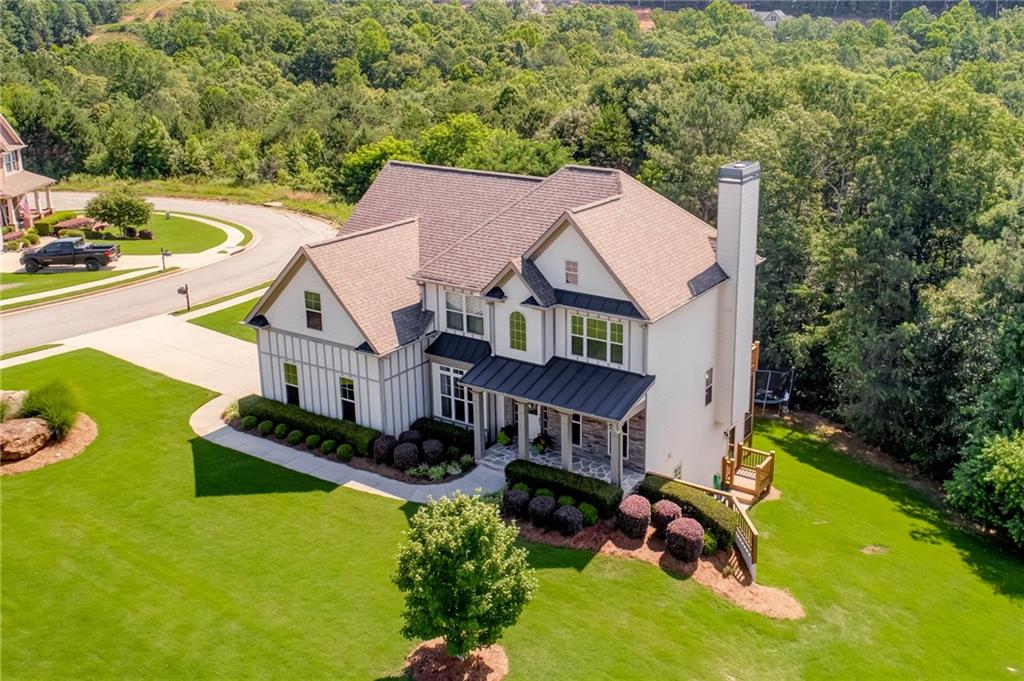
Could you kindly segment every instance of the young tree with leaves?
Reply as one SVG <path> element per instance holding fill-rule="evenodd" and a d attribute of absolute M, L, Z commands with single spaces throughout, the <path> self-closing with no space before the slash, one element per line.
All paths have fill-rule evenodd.
<path fill-rule="evenodd" d="M 85 212 L 88 217 L 100 221 L 105 222 L 118 228 L 124 237 L 130 228 L 138 228 L 147 223 L 151 215 L 152 207 L 150 203 L 142 198 L 137 196 L 127 188 L 122 187 L 98 195 L 90 200 L 86 205 Z"/>

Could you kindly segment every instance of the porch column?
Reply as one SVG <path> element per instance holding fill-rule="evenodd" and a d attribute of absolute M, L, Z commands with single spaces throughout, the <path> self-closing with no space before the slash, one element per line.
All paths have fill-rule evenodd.
<path fill-rule="evenodd" d="M 486 427 L 484 403 L 484 396 L 483 392 L 474 390 L 472 394 L 474 417 L 473 422 L 474 456 L 476 461 L 480 461 L 484 455 L 485 447 Z"/>
<path fill-rule="evenodd" d="M 609 436 L 611 440 L 609 444 L 610 462 L 611 468 L 610 475 L 612 484 L 621 485 L 622 479 L 622 471 L 621 430 L 621 424 L 617 422 L 610 425 L 609 432 Z"/>
<path fill-rule="evenodd" d="M 17 220 L 15 212 L 14 203 L 13 198 L 8 197 L 6 200 L 7 208 L 7 215 L 5 224 L 13 226 L 17 226 Z"/>
<path fill-rule="evenodd" d="M 41 209 L 39 191 L 34 189 L 33 193 L 35 209 L 38 214 L 41 214 Z"/>
<path fill-rule="evenodd" d="M 45 189 L 47 210 L 52 211 L 52 203 L 51 190 L 48 185 Z"/>
<path fill-rule="evenodd" d="M 523 459 L 529 459 L 529 449 L 530 445 L 528 438 L 527 407 L 526 403 L 517 401 L 516 405 L 518 421 L 518 458 Z"/>
<path fill-rule="evenodd" d="M 570 415 L 568 412 L 559 412 L 560 422 L 561 463 L 563 470 L 572 471 L 572 443 L 571 438 Z"/>

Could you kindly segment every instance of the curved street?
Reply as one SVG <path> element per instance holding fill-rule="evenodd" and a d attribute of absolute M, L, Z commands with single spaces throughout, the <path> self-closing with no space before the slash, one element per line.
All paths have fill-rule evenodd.
<path fill-rule="evenodd" d="M 254 243 L 244 251 L 211 264 L 108 292 L 24 311 L 13 311 L 0 317 L 3 352 L 19 350 L 131 322 L 184 307 L 184 298 L 176 292 L 180 286 L 188 285 L 192 303 L 198 303 L 250 287 L 274 278 L 300 245 L 325 239 L 337 233 L 332 225 L 320 219 L 284 210 L 252 205 L 182 198 L 149 198 L 157 211 L 189 212 L 239 223 L 254 233 Z M 81 209 L 93 193 L 54 192 L 54 210 Z M 167 265 L 174 265 L 173 255 Z"/>

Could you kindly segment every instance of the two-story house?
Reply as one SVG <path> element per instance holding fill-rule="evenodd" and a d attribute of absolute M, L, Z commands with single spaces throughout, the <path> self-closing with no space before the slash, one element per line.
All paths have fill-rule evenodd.
<path fill-rule="evenodd" d="M 613 481 L 621 482 L 624 466 L 711 484 L 730 439 L 740 441 L 748 435 L 751 398 L 751 358 L 759 173 L 758 163 L 737 162 L 720 168 L 718 231 L 619 170 L 568 165 L 546 178 L 391 162 L 383 169 L 356 207 L 340 237 L 300 248 L 246 319 L 257 329 L 262 395 L 396 434 L 426 415 L 474 429 L 477 458 L 503 427 L 514 425 L 520 457 L 531 456 L 530 440 L 546 431 L 565 468 L 582 457 L 607 461 Z"/>
<path fill-rule="evenodd" d="M 22 152 L 27 146 L 2 114 L 0 114 L 0 226 L 29 226 L 32 220 L 52 213 L 52 202 L 49 188 L 55 181 L 50 178 L 24 170 Z M 40 191 L 45 191 L 45 207 L 41 206 Z M 33 203 L 27 201 L 30 193 L 33 197 Z"/>

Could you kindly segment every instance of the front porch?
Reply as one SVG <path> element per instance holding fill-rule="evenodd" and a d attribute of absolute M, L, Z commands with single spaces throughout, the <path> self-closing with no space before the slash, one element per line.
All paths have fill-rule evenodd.
<path fill-rule="evenodd" d="M 611 459 L 603 459 L 593 456 L 573 454 L 571 472 L 611 482 L 612 478 Z M 501 471 L 512 461 L 519 458 L 519 449 L 516 441 L 506 445 L 496 443 L 487 449 L 480 461 L 482 465 Z M 643 479 L 646 472 L 625 462 L 622 469 L 622 477 L 620 485 L 626 493 L 630 493 Z M 548 450 L 538 453 L 532 447 L 528 449 L 528 460 L 555 468 L 563 468 L 561 452 Z"/>

